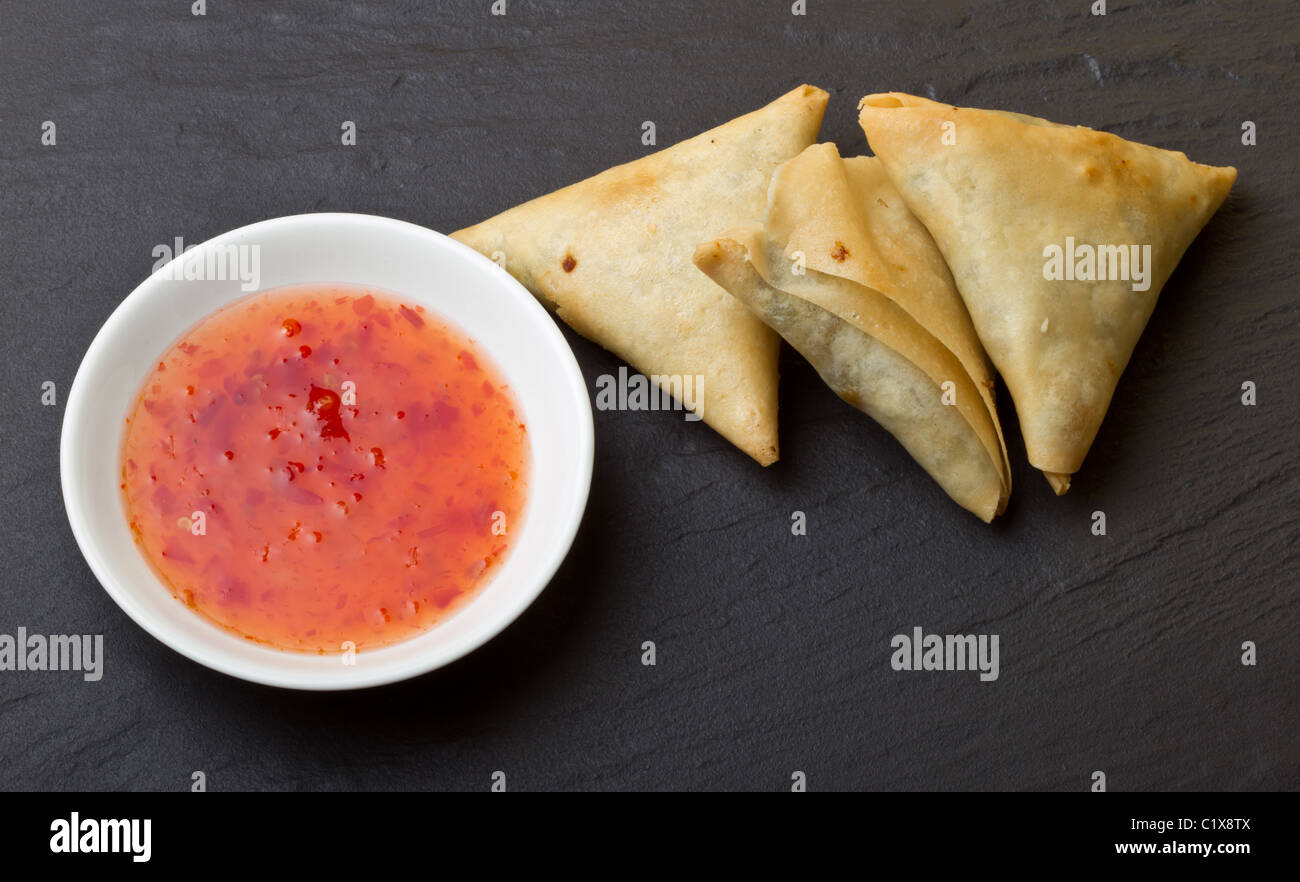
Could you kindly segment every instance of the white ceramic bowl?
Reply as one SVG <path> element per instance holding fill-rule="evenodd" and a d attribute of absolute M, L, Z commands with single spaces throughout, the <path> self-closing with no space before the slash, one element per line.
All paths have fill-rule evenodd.
<path fill-rule="evenodd" d="M 356 214 L 309 214 L 269 220 L 231 231 L 184 253 L 177 261 L 205 260 L 207 252 L 232 245 L 259 246 L 260 289 L 314 282 L 370 285 L 421 303 L 466 331 L 493 358 L 513 388 L 528 425 L 532 461 L 525 515 L 507 558 L 494 576 L 465 607 L 424 633 L 400 643 L 354 654 L 350 665 L 339 655 L 315 655 L 273 649 L 242 639 L 199 616 L 171 595 L 132 540 L 120 494 L 120 447 L 126 416 L 150 367 L 175 340 L 212 311 L 249 293 L 239 281 L 189 280 L 165 266 L 137 287 L 112 314 L 89 347 L 67 399 L 61 439 L 61 471 L 64 499 L 72 530 L 89 565 L 108 593 L 130 617 L 165 644 L 203 665 L 236 677 L 273 686 L 319 690 L 359 688 L 401 680 L 438 668 L 477 648 L 509 625 L 542 591 L 571 546 L 587 501 L 593 458 L 592 414 L 585 384 L 572 353 L 550 316 L 521 285 L 487 258 L 437 232 L 395 220 Z"/>

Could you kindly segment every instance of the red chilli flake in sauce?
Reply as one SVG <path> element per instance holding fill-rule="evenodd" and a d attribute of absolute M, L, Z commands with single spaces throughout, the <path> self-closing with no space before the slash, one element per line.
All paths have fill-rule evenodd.
<path fill-rule="evenodd" d="M 202 615 L 250 639 L 286 649 L 323 653 L 395 643 L 428 629 L 470 598 L 504 556 L 523 515 L 529 452 L 525 426 L 511 392 L 488 358 L 462 333 L 420 308 L 365 289 L 339 286 L 305 286 L 255 294 L 208 317 L 165 353 L 138 395 L 122 448 L 122 486 L 131 528 L 144 554 L 180 599 Z"/>

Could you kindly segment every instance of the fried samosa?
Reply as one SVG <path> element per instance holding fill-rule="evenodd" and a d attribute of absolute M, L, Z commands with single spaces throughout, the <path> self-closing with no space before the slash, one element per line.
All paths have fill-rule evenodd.
<path fill-rule="evenodd" d="M 955 501 L 987 522 L 1004 510 L 1011 487 L 1007 458 L 993 400 L 991 369 L 941 256 L 926 230 L 908 211 L 875 158 L 841 159 L 833 144 L 814 145 L 776 171 L 763 224 L 751 224 L 698 246 L 694 263 L 800 351 L 839 397 L 871 416 L 891 433 Z"/>
<path fill-rule="evenodd" d="M 860 103 L 860 123 L 872 148 L 910 209 L 932 234 L 949 266 L 980 338 L 1009 389 L 1017 409 L 1030 463 L 1045 473 L 1057 495 L 1064 493 L 1094 440 L 1120 376 L 1166 282 L 1188 245 L 1220 206 L 1237 176 L 1235 169 L 1194 164 L 1183 154 L 1128 141 L 1115 135 L 1008 112 L 956 107 L 901 93 L 868 95 Z"/>
<path fill-rule="evenodd" d="M 676 145 L 536 199 L 451 235 L 482 253 L 504 259 L 504 267 L 577 332 L 597 342 L 670 390 L 671 378 L 696 377 L 695 406 L 700 418 L 764 466 L 777 460 L 777 337 L 759 319 L 697 271 L 690 260 L 698 241 L 723 229 L 761 216 L 772 171 L 816 140 L 828 94 L 805 84 L 766 106 Z"/>

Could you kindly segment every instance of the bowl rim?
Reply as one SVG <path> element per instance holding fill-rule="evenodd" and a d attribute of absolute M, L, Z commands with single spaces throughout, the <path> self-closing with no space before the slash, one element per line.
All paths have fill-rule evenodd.
<path fill-rule="evenodd" d="M 577 359 L 554 319 L 525 287 L 488 257 L 440 232 L 412 223 L 379 215 L 347 212 L 298 213 L 267 219 L 223 232 L 177 255 L 142 280 L 110 313 L 85 351 L 64 402 L 59 446 L 61 495 L 72 532 L 82 556 L 102 588 L 125 614 L 154 638 L 186 658 L 231 677 L 262 685 L 306 691 L 345 691 L 375 687 L 413 678 L 453 663 L 495 638 L 517 619 L 549 585 L 573 545 L 588 502 L 594 462 L 594 428 L 590 397 Z M 568 451 L 579 469 L 569 511 L 547 512 L 547 518 L 566 517 L 562 532 L 542 566 L 533 569 L 526 589 L 514 592 L 492 620 L 448 651 L 429 653 L 416 662 L 363 672 L 352 667 L 347 676 L 327 676 L 325 671 L 292 672 L 252 661 L 243 666 L 218 650 L 190 642 L 148 612 L 100 554 L 99 539 L 80 498 L 80 479 L 68 479 L 78 440 L 68 431 L 74 415 L 86 407 L 95 385 L 87 375 L 92 364 L 103 359 L 99 354 L 128 327 L 130 304 L 146 297 L 152 288 L 165 282 L 169 268 L 195 250 L 215 247 L 270 227 L 337 222 L 366 224 L 415 234 L 459 259 L 491 267 L 499 283 L 532 320 L 557 367 L 566 394 L 573 397 L 579 418 Z M 420 634 L 367 652 L 378 652 L 425 636 Z M 233 298 L 210 310 L 206 316 L 240 298 Z M 312 655 L 279 649 L 289 657 Z"/>

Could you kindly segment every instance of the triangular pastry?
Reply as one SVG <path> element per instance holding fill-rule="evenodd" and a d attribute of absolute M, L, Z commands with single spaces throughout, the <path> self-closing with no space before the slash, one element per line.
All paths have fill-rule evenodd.
<path fill-rule="evenodd" d="M 1237 171 L 1193 163 L 1182 153 L 1158 149 L 1087 128 L 1061 125 L 1020 114 L 952 106 L 897 92 L 865 96 L 860 105 L 860 121 L 871 147 L 909 207 L 932 234 L 949 266 L 986 350 L 1006 382 L 1017 409 L 1030 463 L 1044 472 L 1058 494 L 1064 493 L 1093 441 L 1120 376 L 1166 282 L 1186 248 L 1224 200 Z"/>
<path fill-rule="evenodd" d="M 919 221 L 910 214 L 875 158 L 841 159 L 833 144 L 818 144 L 779 168 L 773 179 L 764 223 L 746 226 L 704 243 L 696 250 L 695 264 L 750 308 L 805 356 L 831 388 L 849 403 L 873 417 L 894 436 L 954 500 L 987 522 L 1004 509 L 1010 490 L 1009 469 L 993 402 L 991 370 L 937 247 Z"/>
<path fill-rule="evenodd" d="M 578 332 L 607 348 L 668 390 L 672 378 L 700 377 L 692 396 L 701 419 L 764 466 L 777 459 L 777 337 L 761 321 L 697 270 L 690 261 L 697 243 L 717 231 L 761 217 L 772 170 L 816 140 L 828 94 L 805 84 L 760 109 L 676 145 L 536 199 L 452 235 L 456 239 L 504 262 L 505 268 Z"/>

